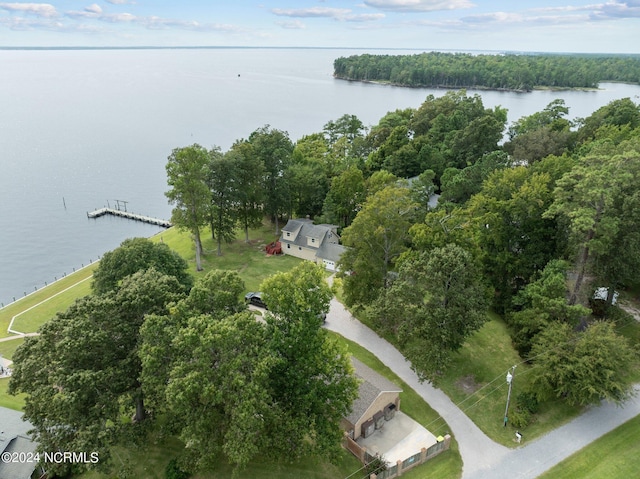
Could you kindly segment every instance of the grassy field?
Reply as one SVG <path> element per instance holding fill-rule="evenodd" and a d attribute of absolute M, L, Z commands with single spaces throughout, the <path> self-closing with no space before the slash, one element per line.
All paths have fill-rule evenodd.
<path fill-rule="evenodd" d="M 66 309 L 74 300 L 87 294 L 90 290 L 90 279 L 97 264 L 94 264 L 69 275 L 15 302 L 0 309 L 0 338 L 12 336 L 7 330 L 13 316 L 20 314 L 14 323 L 13 329 L 24 333 L 35 332 L 40 325 L 54 316 L 56 312 Z"/>
<path fill-rule="evenodd" d="M 12 396 L 7 393 L 9 379 L 5 378 L 0 380 L 0 406 L 18 410 L 23 410 L 25 395 Z M 24 339 L 22 339 L 0 342 L 0 356 L 8 359 L 12 359 L 12 356 L 16 348 L 23 343 Z"/>
<path fill-rule="evenodd" d="M 236 271 L 244 282 L 247 291 L 258 291 L 261 281 L 277 272 L 286 271 L 290 269 L 301 261 L 297 258 L 285 255 L 275 256 L 267 256 L 264 251 L 264 246 L 276 239 L 273 228 L 269 225 L 250 231 L 250 243 L 245 243 L 241 238 L 230 244 L 223 244 L 221 257 L 216 255 L 217 247 L 207 230 L 202 233 L 204 255 L 202 259 L 203 272 L 195 273 L 194 247 L 189 234 L 172 228 L 161 235 L 157 235 L 154 240 L 163 241 L 183 257 L 188 259 L 190 270 L 196 276 L 213 269 Z"/>
<path fill-rule="evenodd" d="M 638 459 L 640 455 L 640 416 L 637 416 L 581 450 L 545 473 L 538 479 L 597 479 L 630 478 L 637 477 L 638 471 Z"/>
<path fill-rule="evenodd" d="M 499 316 L 490 313 L 490 320 L 479 331 L 472 335 L 459 352 L 454 354 L 451 366 L 438 385 L 486 434 L 497 442 L 510 447 L 515 447 L 513 440 L 515 429 L 509 424 L 504 428 L 504 417 L 508 388 L 506 380 L 506 373 L 512 366 L 517 365 L 514 375 L 510 411 L 513 411 L 518 393 L 529 390 L 532 367 L 522 361 L 511 345 L 511 341 L 505 324 Z M 578 415 L 582 409 L 569 407 L 560 401 L 556 401 L 543 404 L 535 420 L 528 427 L 519 429 L 529 439 L 536 438 L 554 429 Z"/>

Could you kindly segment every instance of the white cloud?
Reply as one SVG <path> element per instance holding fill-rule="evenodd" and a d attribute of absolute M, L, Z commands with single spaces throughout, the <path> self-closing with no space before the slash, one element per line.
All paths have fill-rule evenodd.
<path fill-rule="evenodd" d="M 14 12 L 34 15 L 39 17 L 50 18 L 58 16 L 58 14 L 54 6 L 50 4 L 40 3 L 0 3 L 0 9 L 2 9 L 14 13 Z"/>
<path fill-rule="evenodd" d="M 342 9 L 323 7 L 311 7 L 313 8 L 297 9 L 284 9 L 276 8 L 270 10 L 274 15 L 298 18 L 332 18 L 339 19 L 351 13 L 351 9 Z"/>
<path fill-rule="evenodd" d="M 375 14 L 362 14 L 346 15 L 344 18 L 345 21 L 352 22 L 368 22 L 381 20 L 385 18 L 385 14 L 379 13 Z"/>
<path fill-rule="evenodd" d="M 364 3 L 366 6 L 388 11 L 403 12 L 426 12 L 448 10 L 453 10 L 470 8 L 475 6 L 471 1 L 467 0 L 365 0 Z"/>
<path fill-rule="evenodd" d="M 116 5 L 133 4 L 135 4 L 135 1 L 131 0 L 104 0 L 108 3 Z"/>
<path fill-rule="evenodd" d="M 276 22 L 276 24 L 285 29 L 299 29 L 297 30 L 305 29 L 306 27 L 304 23 L 298 20 L 294 20 L 292 21 L 284 21 Z"/>
<path fill-rule="evenodd" d="M 84 10 L 87 12 L 98 14 L 101 14 L 102 12 L 102 8 L 98 5 L 94 3 L 94 4 L 91 5 L 85 8 Z"/>
<path fill-rule="evenodd" d="M 338 21 L 355 22 L 363 22 L 376 21 L 385 17 L 385 15 L 380 13 L 366 14 L 355 14 L 349 9 L 344 9 L 321 7 L 311 7 L 313 8 L 297 9 L 281 9 L 277 8 L 270 11 L 277 16 L 283 16 L 295 18 L 330 18 Z"/>
<path fill-rule="evenodd" d="M 594 14 L 595 19 L 609 18 L 640 18 L 640 1 L 635 1 L 627 1 L 623 2 L 617 1 L 611 1 L 604 4 Z"/>

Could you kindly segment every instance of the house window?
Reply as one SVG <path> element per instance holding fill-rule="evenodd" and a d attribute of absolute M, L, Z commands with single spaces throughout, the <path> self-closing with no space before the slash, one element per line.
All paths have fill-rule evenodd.
<path fill-rule="evenodd" d="M 287 244 L 287 248 L 290 249 L 290 244 Z"/>
<path fill-rule="evenodd" d="M 290 237 L 290 232 L 286 232 L 286 236 L 289 237 Z"/>
<path fill-rule="evenodd" d="M 301 252 L 302 249 L 299 245 L 299 249 Z"/>
<path fill-rule="evenodd" d="M 313 243 L 315 243 L 315 238 L 312 238 L 311 241 Z"/>

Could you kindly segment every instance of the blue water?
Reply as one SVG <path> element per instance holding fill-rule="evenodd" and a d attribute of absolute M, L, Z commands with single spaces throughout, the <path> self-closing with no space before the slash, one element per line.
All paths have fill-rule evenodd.
<path fill-rule="evenodd" d="M 332 78 L 332 63 L 335 58 L 364 51 L 323 49 L 223 49 L 187 50 L 0 50 L 0 304 L 6 304 L 97 258 L 128 237 L 153 235 L 162 229 L 117 218 L 86 219 L 86 212 L 124 199 L 133 212 L 169 219 L 171 209 L 164 196 L 166 188 L 165 162 L 172 149 L 197 142 L 207 147 L 217 145 L 227 150 L 233 142 L 266 124 L 288 132 L 293 140 L 321 130 L 324 124 L 347 113 L 357 115 L 365 125 L 373 125 L 387 112 L 399 108 L 418 107 L 428 94 L 443 96 L 444 90 L 410 89 L 340 81 Z M 501 92 L 481 92 L 486 107 L 499 105 L 508 108 L 511 121 L 540 110 L 555 98 L 564 98 L 574 117 L 584 117 L 615 98 L 632 97 L 637 103 L 640 86 L 608 84 L 599 92 L 535 92 L 528 94 Z"/>

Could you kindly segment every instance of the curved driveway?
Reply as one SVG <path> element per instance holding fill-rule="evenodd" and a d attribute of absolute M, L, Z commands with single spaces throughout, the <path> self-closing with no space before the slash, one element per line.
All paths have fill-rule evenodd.
<path fill-rule="evenodd" d="M 509 479 L 520 478 L 533 479 L 594 440 L 640 413 L 640 398 L 636 396 L 628 401 L 621 408 L 609 403 L 592 408 L 571 422 L 538 439 L 516 449 L 511 449 L 496 443 L 485 435 L 442 391 L 426 383 L 421 383 L 409 363 L 395 347 L 353 317 L 345 307 L 334 298 L 331 303 L 325 326 L 330 330 L 336 332 L 368 349 L 410 386 L 447 422 L 458 443 L 463 463 L 462 479 Z"/>

